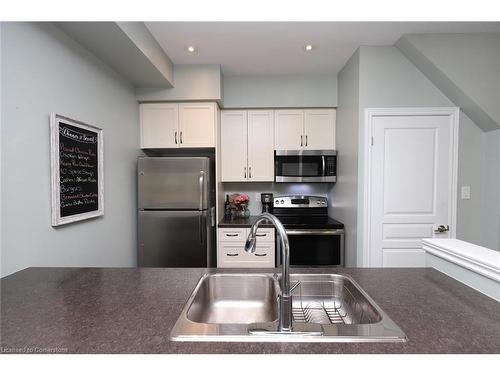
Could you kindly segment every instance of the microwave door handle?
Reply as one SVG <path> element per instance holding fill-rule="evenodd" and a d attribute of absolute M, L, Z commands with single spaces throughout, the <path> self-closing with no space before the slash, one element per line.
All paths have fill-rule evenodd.
<path fill-rule="evenodd" d="M 325 155 L 322 155 L 322 172 L 323 176 L 326 176 L 325 159 Z"/>

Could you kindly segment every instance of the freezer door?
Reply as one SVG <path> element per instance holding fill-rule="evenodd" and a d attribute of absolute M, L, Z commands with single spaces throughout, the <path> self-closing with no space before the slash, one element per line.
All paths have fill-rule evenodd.
<path fill-rule="evenodd" d="M 209 219 L 206 211 L 139 211 L 139 238 L 138 263 L 140 267 L 206 267 L 208 254 L 207 228 L 206 224 Z"/>
<path fill-rule="evenodd" d="M 203 157 L 151 157 L 151 158 L 138 158 L 138 203 L 139 209 L 173 209 L 206 210 L 208 207 L 210 168 L 209 158 Z"/>

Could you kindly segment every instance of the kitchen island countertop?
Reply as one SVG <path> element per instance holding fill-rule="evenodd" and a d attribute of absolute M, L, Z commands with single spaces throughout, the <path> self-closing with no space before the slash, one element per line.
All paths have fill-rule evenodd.
<path fill-rule="evenodd" d="M 261 343 L 173 342 L 169 340 L 169 334 L 193 289 L 207 269 L 181 268 L 29 268 L 1 279 L 1 336 L 0 348 L 2 353 L 28 352 L 55 353 L 457 353 L 500 353 L 500 303 L 431 268 L 397 269 L 291 269 L 292 273 L 338 273 L 352 276 L 361 286 L 406 334 L 409 340 L 405 343 Z M 250 270 L 244 272 L 267 272 L 275 270 Z M 242 272 L 228 269 L 217 272 Z"/>

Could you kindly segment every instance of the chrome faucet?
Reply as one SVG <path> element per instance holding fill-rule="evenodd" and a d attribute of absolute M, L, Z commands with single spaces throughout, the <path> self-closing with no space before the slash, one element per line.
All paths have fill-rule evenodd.
<path fill-rule="evenodd" d="M 282 256 L 282 275 L 281 280 L 280 313 L 278 331 L 283 332 L 292 332 L 292 303 L 290 291 L 290 281 L 289 272 L 290 254 L 289 241 L 284 227 L 280 220 L 273 215 L 268 213 L 262 213 L 252 226 L 245 244 L 245 252 L 254 253 L 256 249 L 256 235 L 259 224 L 266 220 L 270 221 L 276 229 L 279 237 Z"/>

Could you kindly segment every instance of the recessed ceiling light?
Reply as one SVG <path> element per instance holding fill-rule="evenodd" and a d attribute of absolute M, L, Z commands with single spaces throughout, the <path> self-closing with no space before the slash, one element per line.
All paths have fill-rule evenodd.
<path fill-rule="evenodd" d="M 196 52 L 196 47 L 194 46 L 189 46 L 185 49 L 189 52 L 192 53 Z"/>
<path fill-rule="evenodd" d="M 304 50 L 307 51 L 311 51 L 313 48 L 314 47 L 310 44 L 306 44 L 308 45 L 305 45 Z"/>

